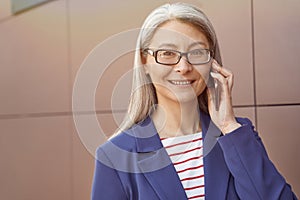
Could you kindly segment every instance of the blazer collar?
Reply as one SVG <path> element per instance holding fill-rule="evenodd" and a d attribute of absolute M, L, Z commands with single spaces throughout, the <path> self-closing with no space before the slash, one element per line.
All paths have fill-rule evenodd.
<path fill-rule="evenodd" d="M 130 135 L 134 137 L 136 140 L 137 148 L 137 152 L 143 153 L 147 152 L 156 151 L 164 147 L 163 146 L 161 142 L 161 141 L 154 124 L 151 118 L 147 117 L 145 120 L 138 124 L 134 126 L 126 132 Z M 218 128 L 214 125 L 210 118 L 210 116 L 204 113 L 200 112 L 200 116 L 202 132 L 203 136 L 207 141 L 205 143 L 205 150 L 204 154 L 207 155 L 212 149 L 217 142 L 217 137 L 219 137 L 221 133 Z"/>
<path fill-rule="evenodd" d="M 133 127 L 130 131 L 134 136 L 136 140 L 136 149 L 138 153 L 145 153 L 138 162 L 138 165 L 148 181 L 159 196 L 164 199 L 170 197 L 174 197 L 174 191 L 177 190 L 176 195 L 176 199 L 186 199 L 186 195 L 180 181 L 175 169 L 169 157 L 162 144 L 156 129 L 150 117 L 149 117 L 141 123 Z M 221 133 L 211 120 L 209 115 L 200 112 L 200 116 L 203 138 L 204 136 L 204 162 L 205 184 L 205 191 L 206 199 L 221 199 L 225 197 L 230 174 L 225 162 L 222 150 L 216 139 L 221 135 Z M 154 163 L 158 163 L 157 167 Z M 155 171 L 150 169 L 157 169 Z"/>
<path fill-rule="evenodd" d="M 137 152 L 140 153 L 144 153 L 149 152 L 156 151 L 163 148 L 163 146 L 160 140 L 160 138 L 158 134 L 154 124 L 151 118 L 149 117 L 146 118 L 146 119 L 139 124 L 133 127 L 132 131 L 136 140 L 137 148 Z"/>

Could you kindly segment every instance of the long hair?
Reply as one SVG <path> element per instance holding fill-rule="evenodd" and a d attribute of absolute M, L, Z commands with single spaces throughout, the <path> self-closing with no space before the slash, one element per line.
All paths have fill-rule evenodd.
<path fill-rule="evenodd" d="M 207 37 L 210 48 L 213 52 L 213 56 L 220 65 L 222 62 L 216 35 L 213 27 L 211 23 L 204 13 L 196 7 L 192 5 L 184 3 L 175 3 L 173 4 L 166 4 L 159 7 L 152 11 L 145 20 L 140 30 L 137 40 L 134 62 L 132 90 L 127 113 L 119 128 L 113 136 L 143 121 L 146 117 L 150 115 L 157 102 L 156 92 L 153 84 L 148 74 L 146 75 L 142 62 L 143 50 L 149 47 L 152 38 L 159 26 L 168 21 L 177 20 L 190 24 L 197 28 Z M 206 88 L 198 98 L 199 109 L 203 112 L 208 113 Z"/>

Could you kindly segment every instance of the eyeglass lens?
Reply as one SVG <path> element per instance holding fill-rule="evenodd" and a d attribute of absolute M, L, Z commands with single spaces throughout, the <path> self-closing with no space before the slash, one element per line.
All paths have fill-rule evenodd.
<path fill-rule="evenodd" d="M 195 49 L 197 50 L 193 50 L 186 53 L 182 53 L 174 50 L 157 50 L 156 54 L 156 60 L 158 63 L 165 64 L 177 64 L 180 60 L 182 56 L 186 56 L 187 59 L 189 63 L 194 64 L 202 64 L 207 63 L 210 59 L 210 54 L 209 50 L 205 49 Z"/>

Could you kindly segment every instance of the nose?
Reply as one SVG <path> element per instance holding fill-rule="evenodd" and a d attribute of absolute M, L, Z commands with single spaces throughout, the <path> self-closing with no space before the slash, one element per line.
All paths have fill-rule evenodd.
<path fill-rule="evenodd" d="M 186 57 L 181 57 L 180 61 L 174 66 L 174 70 L 179 73 L 182 74 L 184 74 L 192 70 L 193 67 L 192 66 L 187 60 Z"/>

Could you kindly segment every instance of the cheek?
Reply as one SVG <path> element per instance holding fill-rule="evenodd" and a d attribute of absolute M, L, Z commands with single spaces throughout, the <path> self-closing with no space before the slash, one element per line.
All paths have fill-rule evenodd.
<path fill-rule="evenodd" d="M 171 70 L 170 69 L 165 67 L 166 66 L 160 66 L 157 64 L 149 64 L 151 65 L 147 65 L 147 71 L 149 74 L 153 82 L 158 82 L 156 81 L 160 82 L 160 80 L 162 80 L 167 76 L 169 75 Z"/>
<path fill-rule="evenodd" d="M 209 78 L 210 74 L 211 67 L 209 66 L 211 65 L 206 64 L 208 65 L 197 66 L 196 69 L 199 74 L 200 74 L 202 80 L 203 79 L 205 82 L 206 84 Z"/>
<path fill-rule="evenodd" d="M 211 64 L 209 63 L 205 65 L 196 66 L 195 68 L 199 74 L 199 80 L 198 84 L 196 88 L 196 93 L 198 97 L 201 93 L 202 94 L 206 87 L 209 79 L 211 67 L 210 68 Z"/>
<path fill-rule="evenodd" d="M 203 81 L 202 80 L 196 88 L 195 92 L 197 96 L 198 96 L 203 93 L 203 92 L 205 89 L 207 84 Z"/>

